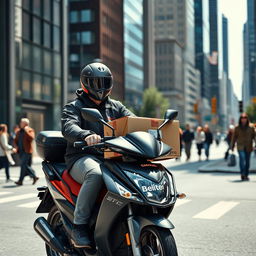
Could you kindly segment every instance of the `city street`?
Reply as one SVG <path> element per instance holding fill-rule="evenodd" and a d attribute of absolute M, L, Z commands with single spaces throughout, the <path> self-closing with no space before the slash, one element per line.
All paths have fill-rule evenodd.
<path fill-rule="evenodd" d="M 252 173 L 250 182 L 240 182 L 238 174 L 220 173 L 199 173 L 198 168 L 206 164 L 205 160 L 198 163 L 194 144 L 193 147 L 193 156 L 191 162 L 185 162 L 183 155 L 181 161 L 171 160 L 166 161 L 165 165 L 172 170 L 175 177 L 178 191 L 183 192 L 187 194 L 187 198 L 178 201 L 170 218 L 175 226 L 174 234 L 177 244 L 179 255 L 184 256 L 238 256 L 256 255 L 255 237 L 256 223 L 255 215 L 256 211 L 256 175 Z M 5 184 L 5 177 L 3 168 L 0 172 L 0 225 L 1 229 L 0 236 L 0 256 L 41 256 L 45 255 L 44 243 L 33 230 L 33 222 L 38 215 L 34 213 L 38 203 L 36 187 L 46 184 L 39 164 L 35 164 L 34 167 L 40 179 L 35 186 L 31 185 L 32 181 L 28 178 L 26 178 L 23 186 L 19 187 L 15 186 L 12 182 Z M 223 157 L 226 146 L 223 142 L 218 148 L 212 146 L 212 162 Z M 11 179 L 17 180 L 19 172 L 19 168 L 15 167 L 11 169 Z"/>

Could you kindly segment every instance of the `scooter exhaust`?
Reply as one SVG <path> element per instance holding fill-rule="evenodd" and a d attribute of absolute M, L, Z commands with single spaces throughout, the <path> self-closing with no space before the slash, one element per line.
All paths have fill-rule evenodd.
<path fill-rule="evenodd" d="M 57 252 L 61 253 L 62 254 L 67 254 L 68 252 L 68 251 L 64 246 L 61 241 L 57 238 L 48 222 L 47 221 L 44 217 L 40 217 L 36 219 L 34 223 L 34 228 L 35 230 L 44 241 L 52 248 Z"/>

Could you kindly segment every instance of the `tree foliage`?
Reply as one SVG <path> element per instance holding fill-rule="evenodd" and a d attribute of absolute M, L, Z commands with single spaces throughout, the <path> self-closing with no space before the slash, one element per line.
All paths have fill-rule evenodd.
<path fill-rule="evenodd" d="M 139 114 L 140 116 L 156 118 L 154 117 L 161 118 L 162 118 L 166 110 L 169 106 L 169 103 L 167 99 L 165 98 L 164 97 L 161 92 L 160 92 L 155 88 L 148 88 L 148 89 L 144 91 L 143 98 L 143 103 L 141 108 L 139 112 L 141 112 Z"/>
<path fill-rule="evenodd" d="M 251 104 L 246 108 L 246 112 L 248 115 L 251 122 L 256 123 L 256 104 L 254 103 L 252 104 Z"/>

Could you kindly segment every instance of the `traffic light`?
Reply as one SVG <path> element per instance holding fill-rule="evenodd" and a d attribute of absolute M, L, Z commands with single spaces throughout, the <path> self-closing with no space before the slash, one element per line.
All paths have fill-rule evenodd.
<path fill-rule="evenodd" d="M 243 101 L 239 101 L 239 112 L 242 113 L 243 113 Z"/>
<path fill-rule="evenodd" d="M 212 114 L 217 114 L 217 98 L 216 97 L 212 97 L 211 100 L 211 110 Z"/>

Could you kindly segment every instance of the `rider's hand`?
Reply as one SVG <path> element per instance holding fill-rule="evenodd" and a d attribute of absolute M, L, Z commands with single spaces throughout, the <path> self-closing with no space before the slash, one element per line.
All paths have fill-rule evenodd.
<path fill-rule="evenodd" d="M 17 153 L 17 149 L 15 148 L 13 148 L 12 151 L 13 153 Z"/>
<path fill-rule="evenodd" d="M 89 146 L 99 143 L 101 140 L 101 136 L 100 136 L 96 134 L 92 134 L 92 135 L 87 136 L 85 139 L 86 142 L 88 146 Z"/>

